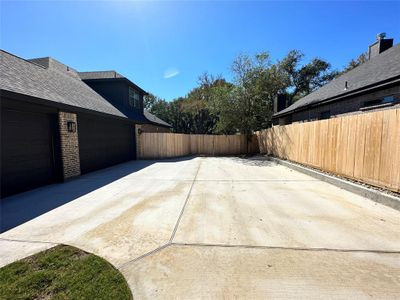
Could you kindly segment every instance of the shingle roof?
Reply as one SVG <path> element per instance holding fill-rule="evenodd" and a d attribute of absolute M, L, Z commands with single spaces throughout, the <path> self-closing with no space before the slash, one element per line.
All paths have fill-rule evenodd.
<path fill-rule="evenodd" d="M 148 120 L 153 123 L 164 126 L 171 127 L 173 126 L 163 120 L 150 113 L 149 111 L 145 110 L 144 111 L 144 115 L 146 118 Z"/>
<path fill-rule="evenodd" d="M 122 75 L 114 71 L 84 72 L 79 72 L 69 67 L 50 57 L 37 58 L 26 60 L 2 50 L 0 50 L 1 57 L 0 64 L 0 89 L 43 99 L 59 103 L 64 104 L 130 119 L 136 122 L 143 123 L 151 123 L 171 127 L 171 125 L 145 110 L 143 115 L 120 108 L 115 107 L 89 87 L 83 80 L 88 79 L 107 79 L 118 78 L 130 81 Z"/>
<path fill-rule="evenodd" d="M 309 105 L 324 101 L 334 97 L 341 96 L 354 91 L 372 86 L 391 79 L 400 76 L 400 44 L 398 44 L 373 58 L 369 61 L 361 65 L 333 80 L 329 83 L 299 100 L 290 106 L 274 115 L 274 117 L 299 109 L 303 108 Z M 344 88 L 347 81 L 347 89 Z"/>
<path fill-rule="evenodd" d="M 127 117 L 83 82 L 76 71 L 49 57 L 45 58 L 35 59 L 28 61 L 0 49 L 1 56 L 0 65 L 0 89 L 44 99 L 51 101 L 108 114 L 125 118 Z"/>

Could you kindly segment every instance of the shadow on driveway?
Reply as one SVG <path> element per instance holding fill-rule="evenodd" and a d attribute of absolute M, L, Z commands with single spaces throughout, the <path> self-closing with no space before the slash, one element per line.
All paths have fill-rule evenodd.
<path fill-rule="evenodd" d="M 277 164 L 277 163 L 270 159 L 268 156 L 262 155 L 257 154 L 257 155 L 248 156 L 244 157 L 234 157 L 230 158 L 235 162 L 240 163 L 244 165 L 251 166 L 265 167 L 267 166 L 269 167 L 278 165 Z"/>
<path fill-rule="evenodd" d="M 191 159 L 194 157 L 181 157 L 183 158 L 156 160 L 138 160 L 128 162 L 86 174 L 66 182 L 53 184 L 12 196 L 4 198 L 0 200 L 0 232 L 4 232 L 47 212 L 111 183 L 128 175 L 139 171 L 157 162 L 177 162 Z"/>

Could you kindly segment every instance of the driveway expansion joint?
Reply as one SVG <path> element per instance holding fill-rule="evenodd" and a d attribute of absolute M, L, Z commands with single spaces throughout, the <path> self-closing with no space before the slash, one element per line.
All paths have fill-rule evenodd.
<path fill-rule="evenodd" d="M 27 240 L 12 239 L 0 237 L 0 240 L 12 242 L 30 243 L 37 243 L 46 244 L 59 245 L 60 243 L 51 242 L 45 241 Z"/>
<path fill-rule="evenodd" d="M 389 250 L 367 249 L 351 249 L 329 248 L 315 248 L 293 247 L 271 246 L 254 245 L 236 244 L 220 244 L 198 243 L 189 243 L 173 242 L 170 244 L 174 246 L 195 247 L 211 247 L 234 248 L 241 248 L 254 249 L 277 250 L 282 250 L 305 251 L 316 251 L 339 252 L 355 252 L 368 253 L 389 254 L 400 254 L 400 250 Z"/>
<path fill-rule="evenodd" d="M 118 266 L 117 265 L 117 269 L 121 270 L 123 269 L 130 264 L 147 257 L 152 255 L 160 251 L 161 251 L 171 245 L 173 244 L 169 242 L 155 249 L 144 254 L 126 262 Z"/>
<path fill-rule="evenodd" d="M 194 185 L 196 181 L 200 168 L 202 160 L 201 162 L 201 159 L 199 163 L 194 177 L 191 184 L 190 188 L 187 195 L 183 206 L 179 215 L 178 219 L 176 223 L 172 234 L 170 238 L 169 243 L 171 243 L 175 237 L 176 233 L 180 223 L 182 217 L 185 209 L 187 205 L 189 199 Z"/>
<path fill-rule="evenodd" d="M 355 253 L 365 253 L 388 254 L 400 254 L 400 250 L 388 250 L 366 249 L 351 249 L 329 248 L 315 248 L 293 247 L 271 246 L 254 245 L 238 244 L 223 244 L 201 243 L 191 243 L 173 242 L 169 242 L 159 247 L 140 256 L 126 262 L 117 267 L 117 269 L 122 270 L 130 264 L 152 255 L 161 251 L 168 247 L 172 246 L 191 247 L 204 247 L 227 248 L 239 248 L 248 249 L 271 250 L 305 251 L 316 252 L 332 252 Z"/>

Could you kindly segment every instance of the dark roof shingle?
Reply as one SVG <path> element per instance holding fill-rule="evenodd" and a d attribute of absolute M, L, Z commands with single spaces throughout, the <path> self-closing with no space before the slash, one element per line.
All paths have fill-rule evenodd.
<path fill-rule="evenodd" d="M 171 127 L 171 125 L 162 120 L 145 110 L 143 114 L 128 110 L 122 107 L 115 107 L 92 89 L 82 80 L 87 79 L 104 79 L 119 78 L 130 81 L 120 74 L 114 71 L 88 72 L 79 72 L 69 67 L 50 57 L 46 57 L 27 60 L 21 58 L 0 49 L 0 89 L 3 90 L 39 98 L 54 102 L 95 111 L 129 119 L 139 123 L 151 123 Z"/>
<path fill-rule="evenodd" d="M 1 74 L 0 79 L 0 89 L 43 99 L 63 104 L 95 111 L 125 118 L 127 117 L 93 90 L 86 84 L 82 81 L 76 71 L 49 57 L 47 58 L 34 59 L 29 61 L 13 55 L 5 51 L 1 50 L 0 70 Z"/>
<path fill-rule="evenodd" d="M 144 115 L 146 118 L 148 120 L 153 123 L 164 126 L 168 127 L 172 127 L 173 126 L 163 120 L 152 114 L 148 111 L 145 108 L 144 110 Z"/>
<path fill-rule="evenodd" d="M 304 97 L 285 109 L 273 115 L 278 116 L 295 110 L 300 109 L 312 104 L 327 100 L 334 97 L 341 96 L 348 93 L 377 84 L 384 81 L 400 76 L 400 43 L 373 58 L 369 61 L 361 65 L 333 80 L 324 86 Z M 346 81 L 347 83 L 347 89 L 345 89 Z"/>

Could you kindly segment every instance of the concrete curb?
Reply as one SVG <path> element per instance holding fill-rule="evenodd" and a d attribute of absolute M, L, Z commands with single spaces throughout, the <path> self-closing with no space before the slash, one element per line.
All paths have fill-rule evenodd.
<path fill-rule="evenodd" d="M 345 190 L 352 192 L 359 195 L 367 198 L 373 201 L 384 205 L 392 208 L 396 210 L 400 211 L 400 198 L 395 196 L 390 195 L 368 187 L 347 180 L 332 176 L 322 172 L 309 168 L 305 167 L 301 165 L 269 156 L 268 158 L 273 161 L 277 163 L 318 179 L 327 182 Z"/>

